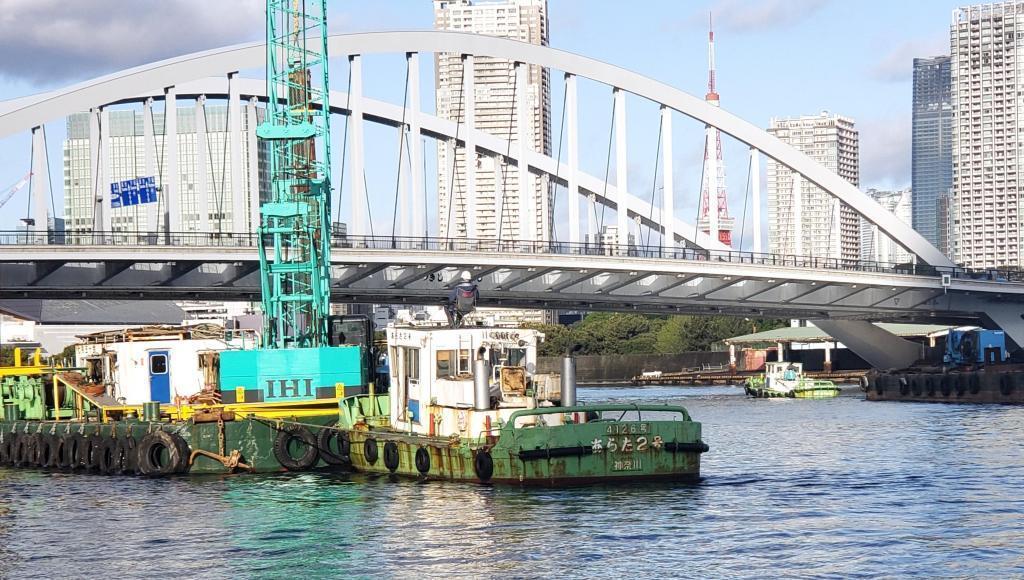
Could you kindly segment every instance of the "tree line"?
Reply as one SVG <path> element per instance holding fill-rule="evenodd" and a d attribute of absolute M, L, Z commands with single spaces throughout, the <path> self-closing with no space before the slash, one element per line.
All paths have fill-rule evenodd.
<path fill-rule="evenodd" d="M 695 316 L 685 315 L 661 316 L 621 313 L 591 313 L 579 322 L 568 326 L 555 324 L 530 325 L 545 334 L 545 341 L 539 347 L 539 356 L 559 356 L 576 347 L 576 354 L 585 355 L 626 354 L 673 354 L 691 351 L 709 351 L 717 343 L 731 337 L 783 327 L 787 325 L 786 321 L 775 319 L 756 319 L 720 316 Z"/>

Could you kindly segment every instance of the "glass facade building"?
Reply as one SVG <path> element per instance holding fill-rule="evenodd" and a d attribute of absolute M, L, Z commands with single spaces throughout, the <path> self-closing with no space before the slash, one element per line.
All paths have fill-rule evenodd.
<path fill-rule="evenodd" d="M 953 255 L 948 228 L 947 207 L 950 201 L 953 179 L 952 147 L 953 137 L 953 110 L 951 98 L 951 59 L 948 55 L 931 58 L 915 58 L 913 64 L 912 147 L 912 227 L 947 256 Z"/>

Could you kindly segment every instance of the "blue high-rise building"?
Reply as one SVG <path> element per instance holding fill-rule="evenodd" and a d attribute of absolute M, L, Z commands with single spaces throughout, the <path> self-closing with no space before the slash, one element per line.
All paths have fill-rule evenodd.
<path fill-rule="evenodd" d="M 947 255 L 952 255 L 948 209 L 952 193 L 953 173 L 952 152 L 953 130 L 953 109 L 951 99 L 951 59 L 948 55 L 929 58 L 914 58 L 913 65 L 912 149 L 912 227 Z"/>

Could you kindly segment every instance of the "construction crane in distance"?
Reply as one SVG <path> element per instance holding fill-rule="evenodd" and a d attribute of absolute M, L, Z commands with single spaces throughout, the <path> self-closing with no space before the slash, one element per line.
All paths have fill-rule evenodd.
<path fill-rule="evenodd" d="M 0 208 L 1 208 L 12 199 L 14 195 L 29 183 L 33 173 L 30 172 L 6 190 L 2 198 L 0 198 Z"/>

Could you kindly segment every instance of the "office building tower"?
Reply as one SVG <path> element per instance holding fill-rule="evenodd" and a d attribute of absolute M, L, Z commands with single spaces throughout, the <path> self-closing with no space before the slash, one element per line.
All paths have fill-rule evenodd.
<path fill-rule="evenodd" d="M 1024 61 L 1024 2 L 1015 1 L 963 7 L 954 11 L 951 26 L 951 86 L 954 115 L 953 130 L 953 260 L 961 265 L 972 268 L 1020 266 L 1022 250 L 1020 208 L 1023 183 L 1020 174 L 1024 143 L 1021 138 L 1024 124 L 1019 120 L 1024 111 L 1021 105 L 1022 75 L 1018 68 Z"/>
<path fill-rule="evenodd" d="M 835 198 L 783 165 L 770 159 L 767 170 L 768 206 L 768 232 L 769 252 L 778 254 L 832 258 L 847 262 L 856 262 L 860 256 L 860 219 L 851 207 Z M 859 136 L 852 119 L 822 111 L 821 115 L 771 120 L 768 132 L 834 172 L 854 185 L 859 187 Z"/>
<path fill-rule="evenodd" d="M 154 177 L 159 189 L 156 202 L 122 207 L 108 206 L 111 231 L 126 234 L 168 231 L 162 219 L 166 201 L 164 183 L 171 179 L 167 174 L 167 158 L 171 144 L 166 141 L 164 113 L 153 111 L 151 128 L 145 127 L 146 115 L 140 110 L 112 110 L 102 114 L 109 126 L 103 127 L 96 113 L 77 113 L 67 117 L 67 135 L 63 144 L 65 228 L 69 237 L 79 236 L 104 229 L 96 212 L 96 202 L 111 184 L 143 177 Z M 176 192 L 179 232 L 233 232 L 234 211 L 241 211 L 245 232 L 254 231 L 255 209 L 261 197 L 267 197 L 267 148 L 256 139 L 255 128 L 263 117 L 263 109 L 251 104 L 249 110 L 241 113 L 241 144 L 242 176 L 231 176 L 227 106 L 181 107 L 177 109 L 177 152 L 179 173 Z M 146 134 L 152 134 L 153 175 L 147 173 Z M 93 122 L 101 144 L 103 153 L 97 154 L 91 150 L 90 126 Z M 246 206 L 239 208 L 233 207 L 234 187 L 239 187 Z M 205 143 L 199 139 L 205 125 Z M 205 209 L 199 206 L 204 197 L 207 201 Z M 205 180 L 199 171 L 205 167 Z M 254 146 L 256 155 L 249 155 Z"/>
<path fill-rule="evenodd" d="M 912 147 L 912 227 L 945 254 L 950 256 L 949 238 L 944 219 L 946 213 L 944 207 L 952 190 L 952 151 L 953 111 L 951 97 L 950 56 L 940 56 L 931 58 L 915 58 L 913 62 Z"/>
<path fill-rule="evenodd" d="M 519 214 L 519 178 L 516 166 L 509 166 L 493 157 L 476 155 L 471 158 L 473 178 L 468 184 L 465 150 L 438 142 L 438 220 L 440 236 L 511 240 L 529 237 L 539 240 L 549 240 L 552 221 L 553 192 L 548 179 L 529 174 L 527 185 L 527 217 Z M 530 149 L 551 155 L 550 73 L 537 65 L 527 66 L 525 86 L 518 86 L 514 63 L 510 60 L 472 56 L 474 85 L 472 115 L 474 128 L 513 142 L 512 148 L 518 147 L 519 123 L 517 108 L 523 98 L 528 104 L 526 133 Z M 509 38 L 539 45 L 548 45 L 547 0 L 509 0 L 477 3 L 470 0 L 434 0 L 435 28 Z M 436 110 L 439 117 L 464 123 L 467 109 L 463 93 L 464 71 L 462 56 L 454 53 L 438 53 L 435 57 Z M 521 229 L 521 219 L 527 220 Z"/>
<path fill-rule="evenodd" d="M 910 253 L 883 232 L 875 225 L 861 217 L 861 260 L 891 264 L 902 264 L 911 262 L 913 258 Z M 901 221 L 909 225 L 912 220 L 913 206 L 913 196 L 911 190 L 907 189 L 896 191 L 882 191 L 874 189 L 869 189 L 866 194 L 880 204 L 883 208 L 892 213 Z"/>

